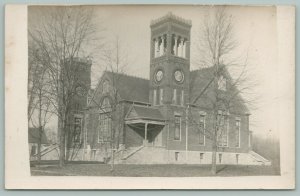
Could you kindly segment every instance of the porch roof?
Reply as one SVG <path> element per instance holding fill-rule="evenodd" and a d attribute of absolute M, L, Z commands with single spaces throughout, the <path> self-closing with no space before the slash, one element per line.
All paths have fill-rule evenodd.
<path fill-rule="evenodd" d="M 165 124 L 165 120 L 158 108 L 143 106 L 137 105 L 133 105 L 129 110 L 125 118 L 125 123 L 128 124 L 144 123 L 155 124 L 163 125 Z"/>

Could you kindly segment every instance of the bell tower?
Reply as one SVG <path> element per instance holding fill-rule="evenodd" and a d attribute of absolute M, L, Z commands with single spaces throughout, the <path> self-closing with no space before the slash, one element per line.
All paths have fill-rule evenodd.
<path fill-rule="evenodd" d="M 181 18 L 170 13 L 167 14 L 167 15 L 152 21 L 150 26 L 151 30 L 150 71 L 150 88 L 149 99 L 151 104 L 155 106 L 171 105 L 180 107 L 184 107 L 189 99 L 189 85 L 190 63 L 190 39 L 191 21 Z"/>

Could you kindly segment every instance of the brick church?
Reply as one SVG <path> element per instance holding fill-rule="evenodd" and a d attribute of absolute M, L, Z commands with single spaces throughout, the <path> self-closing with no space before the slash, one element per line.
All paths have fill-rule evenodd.
<path fill-rule="evenodd" d="M 74 129 L 78 133 L 77 142 L 82 143 L 80 151 L 75 159 L 110 162 L 113 158 L 115 163 L 145 164 L 210 164 L 212 159 L 212 148 L 213 144 L 212 131 L 215 127 L 213 118 L 217 115 L 219 124 L 216 138 L 217 152 L 217 164 L 270 164 L 270 162 L 251 150 L 251 132 L 249 128 L 249 112 L 242 98 L 238 96 L 232 102 L 230 107 L 225 107 L 220 103 L 216 115 L 214 115 L 215 108 L 211 95 L 213 88 L 210 83 L 214 75 L 214 67 L 210 67 L 192 71 L 190 69 L 190 61 L 191 21 L 180 18 L 170 13 L 163 17 L 152 21 L 150 25 L 151 33 L 150 64 L 149 80 L 115 72 L 105 71 L 101 77 L 95 89 L 91 90 L 85 98 L 79 102 L 79 110 L 74 116 Z M 231 86 L 228 72 L 217 79 L 218 90 L 225 95 Z M 90 62 L 82 62 L 83 66 L 89 66 L 83 79 L 90 83 Z"/>

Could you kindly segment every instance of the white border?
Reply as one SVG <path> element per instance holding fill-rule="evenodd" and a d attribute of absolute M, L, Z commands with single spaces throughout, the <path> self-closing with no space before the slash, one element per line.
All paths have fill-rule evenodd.
<path fill-rule="evenodd" d="M 93 177 L 71 176 L 54 177 L 46 176 L 41 177 L 35 176 L 30 176 L 29 165 L 29 157 L 27 139 L 28 135 L 27 130 L 27 99 L 26 95 L 27 89 L 27 6 L 23 5 L 7 5 L 5 11 L 5 33 L 6 37 L 5 44 L 5 131 L 5 188 L 10 189 L 122 189 L 291 189 L 295 188 L 295 76 L 295 7 L 291 6 L 277 6 L 278 50 L 278 82 L 278 90 L 281 94 L 278 97 L 278 111 L 281 117 L 278 123 L 279 129 L 284 131 L 281 135 L 281 176 L 264 176 L 232 177 L 182 177 L 178 178 L 140 177 Z"/>

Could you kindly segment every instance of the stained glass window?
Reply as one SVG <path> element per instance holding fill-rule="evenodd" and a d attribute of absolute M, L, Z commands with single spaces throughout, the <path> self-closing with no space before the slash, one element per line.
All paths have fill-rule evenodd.
<path fill-rule="evenodd" d="M 240 147 L 240 134 L 241 122 L 240 118 L 236 118 L 235 125 L 235 147 Z"/>
<path fill-rule="evenodd" d="M 223 147 L 227 147 L 228 145 L 228 113 L 227 115 L 224 111 L 220 111 L 218 112 L 217 121 L 217 140 L 218 146 Z"/>
<path fill-rule="evenodd" d="M 205 115 L 200 115 L 199 122 L 199 144 L 201 145 L 205 145 Z"/>

